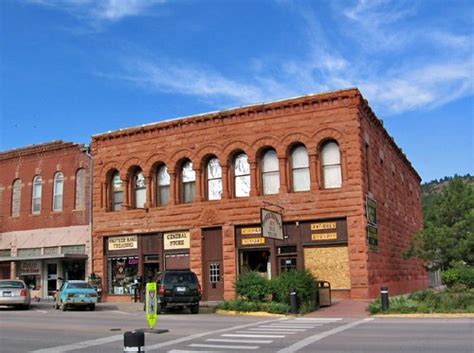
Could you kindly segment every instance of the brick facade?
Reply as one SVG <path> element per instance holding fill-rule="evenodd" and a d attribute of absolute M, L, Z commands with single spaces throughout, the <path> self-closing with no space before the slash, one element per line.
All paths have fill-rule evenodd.
<path fill-rule="evenodd" d="M 48 265 L 57 266 L 56 276 L 65 275 L 65 262 L 70 261 L 75 265 L 81 261 L 85 267 L 84 278 L 90 273 L 91 267 L 90 247 L 91 243 L 91 213 L 90 208 L 91 178 L 91 159 L 83 145 L 59 141 L 30 146 L 0 153 L 0 188 L 2 195 L 1 201 L 0 244 L 0 262 L 4 268 L 9 268 L 9 273 L 3 272 L 5 276 L 22 278 L 22 262 L 34 263 L 38 282 L 33 294 L 39 297 L 49 296 L 46 290 Z M 62 205 L 53 211 L 53 201 L 54 177 L 62 172 L 63 180 L 62 197 L 58 197 L 58 203 L 62 198 Z M 39 212 L 33 212 L 33 185 L 36 177 L 41 177 L 41 203 Z M 81 178 L 80 182 L 76 182 L 77 175 Z"/>
<path fill-rule="evenodd" d="M 357 89 L 349 89 L 330 93 L 314 95 L 179 119 L 92 136 L 92 151 L 94 160 L 93 207 L 93 269 L 108 286 L 113 261 L 134 261 L 135 257 L 121 257 L 112 254 L 127 254 L 125 250 L 113 253 L 107 245 L 109 239 L 130 235 L 138 235 L 138 245 L 133 244 L 139 263 L 138 274 L 143 275 L 145 235 L 156 236 L 156 242 L 162 242 L 167 232 L 190 231 L 189 267 L 196 272 L 201 281 L 205 280 L 203 262 L 209 255 L 202 246 L 206 229 L 217 228 L 222 235 L 222 264 L 223 298 L 228 299 L 235 296 L 233 285 L 248 250 L 270 253 L 269 272 L 274 273 L 280 269 L 280 251 L 293 251 L 297 268 L 309 267 L 312 261 L 304 260 L 304 249 L 337 246 L 347 253 L 348 264 L 331 263 L 331 258 L 326 259 L 327 266 L 346 269 L 338 283 L 351 283 L 349 288 L 341 288 L 333 293 L 341 297 L 366 298 L 377 296 L 380 285 L 388 285 L 392 294 L 407 292 L 427 286 L 427 276 L 420 261 L 402 259 L 401 255 L 414 231 L 422 227 L 419 176 L 376 118 Z M 260 227 L 260 208 L 273 205 L 281 210 L 288 238 L 282 241 L 264 240 L 264 245 L 245 249 L 242 228 Z M 321 148 L 326 141 L 335 141 L 339 147 L 342 185 L 336 188 L 324 188 L 321 155 Z M 310 191 L 293 192 L 290 159 L 292 147 L 304 144 L 309 155 Z M 262 177 L 262 155 L 269 147 L 277 152 L 279 171 L 279 193 L 272 195 L 263 195 Z M 251 190 L 249 197 L 235 197 L 233 169 L 233 158 L 242 151 L 249 157 Z M 210 156 L 217 157 L 222 168 L 222 200 L 208 201 L 206 194 L 206 165 Z M 378 251 L 369 251 L 367 241 L 366 194 L 377 202 Z M 196 174 L 194 199 L 192 203 L 181 203 L 181 168 L 186 160 L 191 161 Z M 156 170 L 159 165 L 167 165 L 170 176 L 170 202 L 165 206 L 159 206 L 157 200 Z M 138 169 L 142 170 L 147 183 L 145 208 L 133 208 L 132 174 Z M 117 170 L 124 185 L 124 200 L 120 211 L 111 211 L 111 173 Z M 326 222 L 345 229 L 332 241 L 323 241 L 310 233 Z M 166 254 L 159 245 L 156 250 L 163 269 Z M 108 300 L 130 300 L 110 291 Z M 321 269 L 309 269 L 321 273 Z"/>

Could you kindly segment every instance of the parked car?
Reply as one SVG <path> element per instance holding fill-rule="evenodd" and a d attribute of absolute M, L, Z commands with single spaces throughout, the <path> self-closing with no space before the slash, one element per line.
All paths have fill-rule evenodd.
<path fill-rule="evenodd" d="M 55 309 L 60 309 L 65 312 L 68 308 L 75 307 L 84 307 L 88 308 L 92 311 L 95 310 L 95 305 L 97 302 L 98 296 L 97 292 L 92 285 L 85 281 L 77 280 L 70 280 L 64 282 L 59 290 L 55 294 Z"/>
<path fill-rule="evenodd" d="M 13 306 L 19 307 L 23 309 L 28 309 L 30 305 L 31 300 L 30 291 L 24 281 L 12 279 L 6 280 L 0 280 L 0 305 L 4 305 Z"/>
<path fill-rule="evenodd" d="M 166 270 L 159 274 L 157 279 L 158 297 L 158 306 L 157 311 L 160 313 L 168 308 L 175 307 L 182 308 L 186 307 L 190 309 L 191 313 L 196 314 L 199 312 L 199 303 L 202 295 L 201 288 L 196 275 L 194 272 L 187 270 Z"/>

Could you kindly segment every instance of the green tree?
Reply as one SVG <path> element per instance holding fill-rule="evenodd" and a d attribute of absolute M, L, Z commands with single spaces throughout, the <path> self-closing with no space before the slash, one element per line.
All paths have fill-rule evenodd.
<path fill-rule="evenodd" d="M 463 262 L 470 266 L 474 266 L 474 186 L 460 178 L 453 178 L 440 193 L 430 197 L 429 202 L 425 203 L 423 208 L 424 216 L 424 230 L 416 234 L 406 254 L 408 256 L 416 256 L 426 261 L 429 266 L 433 269 L 439 268 L 446 269 L 452 266 L 456 262 Z"/>

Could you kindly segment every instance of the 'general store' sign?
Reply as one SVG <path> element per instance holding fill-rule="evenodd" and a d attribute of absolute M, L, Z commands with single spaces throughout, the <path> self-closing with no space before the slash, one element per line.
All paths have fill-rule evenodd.
<path fill-rule="evenodd" d="M 133 249 L 137 249 L 138 247 L 138 239 L 137 235 L 133 235 L 131 236 L 126 236 L 109 238 L 108 241 L 108 250 L 120 250 Z"/>
<path fill-rule="evenodd" d="M 188 249 L 190 246 L 190 232 L 188 231 L 184 231 L 180 232 L 176 232 L 164 233 L 164 249 L 166 250 L 183 249 Z"/>
<path fill-rule="evenodd" d="M 36 275 L 40 274 L 40 263 L 37 261 L 27 261 L 21 263 L 21 275 Z"/>

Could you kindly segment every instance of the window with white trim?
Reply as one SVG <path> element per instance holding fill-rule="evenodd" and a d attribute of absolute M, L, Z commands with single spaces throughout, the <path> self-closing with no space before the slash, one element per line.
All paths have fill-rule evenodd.
<path fill-rule="evenodd" d="M 134 174 L 133 180 L 134 198 L 134 204 L 135 208 L 143 208 L 145 207 L 146 199 L 146 179 L 142 171 L 140 170 Z"/>
<path fill-rule="evenodd" d="M 262 164 L 262 173 L 263 193 L 264 195 L 275 194 L 279 192 L 280 183 L 279 172 L 279 163 L 277 154 L 275 150 L 271 149 L 263 153 Z"/>
<path fill-rule="evenodd" d="M 341 161 L 340 151 L 338 144 L 334 141 L 330 141 L 325 143 L 322 147 L 321 152 L 321 156 L 323 176 L 323 186 L 325 189 L 332 188 L 338 188 L 342 186 Z"/>
<path fill-rule="evenodd" d="M 183 164 L 181 176 L 182 180 L 182 203 L 189 203 L 193 202 L 194 197 L 195 193 L 195 186 L 196 174 L 193 168 L 192 161 L 188 161 Z"/>
<path fill-rule="evenodd" d="M 123 183 L 120 177 L 120 175 L 118 171 L 117 171 L 112 175 L 111 182 L 111 207 L 112 211 L 116 211 L 121 210 L 122 205 L 123 201 L 123 194 L 124 192 L 123 187 Z"/>
<path fill-rule="evenodd" d="M 291 159 L 292 181 L 292 191 L 297 192 L 302 191 L 306 191 L 310 190 L 310 177 L 309 160 L 307 151 L 306 146 L 300 145 L 292 149 L 291 155 Z"/>
<path fill-rule="evenodd" d="M 170 195 L 170 176 L 166 165 L 162 165 L 158 170 L 157 179 L 157 202 L 159 206 L 164 206 L 168 204 Z"/>
<path fill-rule="evenodd" d="M 235 191 L 235 197 L 248 197 L 250 194 L 251 183 L 250 170 L 250 165 L 248 161 L 248 156 L 244 153 L 239 153 L 234 159 L 234 177 L 235 181 L 234 185 Z"/>
<path fill-rule="evenodd" d="M 53 196 L 53 211 L 62 211 L 63 207 L 63 196 L 64 180 L 64 176 L 62 172 L 58 172 L 54 175 Z"/>
<path fill-rule="evenodd" d="M 207 183 L 208 187 L 207 190 L 208 196 L 208 200 L 220 200 L 222 193 L 222 169 L 219 162 L 218 158 L 212 158 L 208 161 L 207 168 Z"/>
<path fill-rule="evenodd" d="M 36 176 L 33 180 L 32 193 L 32 213 L 37 214 L 41 212 L 41 208 L 42 188 L 42 180 L 41 176 Z"/>
<path fill-rule="evenodd" d="M 22 184 L 20 179 L 16 179 L 13 183 L 12 188 L 12 196 L 11 213 L 12 217 L 18 217 L 20 216 L 21 204 L 21 192 Z"/>

